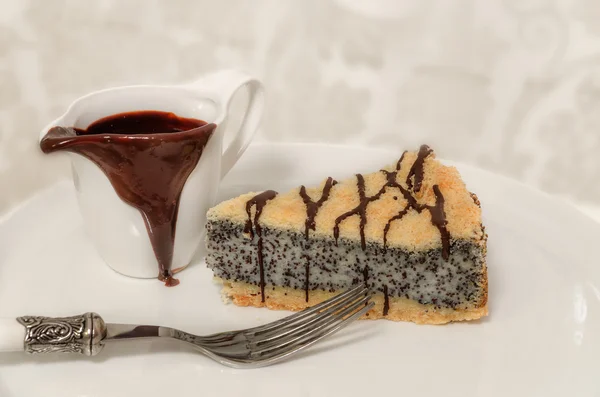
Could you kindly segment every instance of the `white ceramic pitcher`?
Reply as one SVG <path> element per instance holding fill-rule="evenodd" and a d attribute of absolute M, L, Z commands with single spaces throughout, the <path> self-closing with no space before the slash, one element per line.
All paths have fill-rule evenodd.
<path fill-rule="evenodd" d="M 130 86 L 113 88 L 91 93 L 75 101 L 62 116 L 50 123 L 40 134 L 40 141 L 54 125 L 84 129 L 96 120 L 119 113 L 144 110 L 155 110 L 175 113 L 181 117 L 199 119 L 217 126 L 205 147 L 201 157 L 185 183 L 180 197 L 171 269 L 176 271 L 187 266 L 201 242 L 205 226 L 207 210 L 215 204 L 220 182 L 247 148 L 259 124 L 264 106 L 264 90 L 262 84 L 256 79 L 234 70 L 225 70 L 205 77 L 191 84 L 175 86 Z M 85 229 L 100 255 L 111 268 L 124 275 L 141 278 L 157 278 L 157 261 L 140 211 L 120 199 L 104 172 L 93 162 L 82 155 L 65 151 L 72 161 L 73 178 Z M 242 124 L 229 145 L 224 149 L 223 140 L 230 102 L 235 93 L 243 86 L 248 86 L 248 100 Z"/>

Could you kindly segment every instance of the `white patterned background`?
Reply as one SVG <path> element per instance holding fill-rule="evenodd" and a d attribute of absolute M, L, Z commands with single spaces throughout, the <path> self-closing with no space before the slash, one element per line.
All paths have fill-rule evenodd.
<path fill-rule="evenodd" d="M 219 68 L 235 67 L 246 70 L 262 79 L 268 89 L 268 110 L 256 140 L 332 142 L 413 149 L 426 142 L 442 157 L 469 163 L 509 176 L 569 200 L 594 213 L 600 206 L 600 63 L 600 0 L 176 0 L 0 0 L 0 213 L 8 211 L 35 192 L 70 174 L 68 163 L 59 156 L 42 156 L 37 149 L 37 133 L 46 123 L 63 112 L 70 102 L 89 91 L 119 84 L 183 82 Z"/>

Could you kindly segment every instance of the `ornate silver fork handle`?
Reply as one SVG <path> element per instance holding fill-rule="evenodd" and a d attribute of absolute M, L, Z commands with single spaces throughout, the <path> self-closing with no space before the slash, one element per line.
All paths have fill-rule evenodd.
<path fill-rule="evenodd" d="M 29 354 L 62 352 L 82 354 L 88 356 L 98 355 L 107 342 L 113 341 L 146 338 L 169 338 L 190 344 L 207 356 L 225 365 L 240 368 L 257 367 L 272 364 L 315 343 L 319 340 L 343 328 L 360 317 L 373 307 L 367 288 L 359 286 L 312 307 L 279 320 L 259 327 L 204 336 L 193 335 L 173 328 L 150 325 L 108 324 L 97 314 L 91 312 L 76 316 L 64 317 L 23 316 L 16 319 L 0 319 L 0 351 L 24 351 Z"/>
<path fill-rule="evenodd" d="M 25 334 L 22 342 L 22 349 L 27 353 L 52 353 L 56 352 L 77 353 L 89 356 L 93 356 L 99 353 L 103 347 L 103 341 L 106 336 L 107 330 L 106 324 L 98 314 L 89 312 L 82 315 L 58 318 L 38 316 L 23 316 L 17 318 L 17 322 L 25 328 Z M 16 331 L 11 333 L 16 334 Z"/>

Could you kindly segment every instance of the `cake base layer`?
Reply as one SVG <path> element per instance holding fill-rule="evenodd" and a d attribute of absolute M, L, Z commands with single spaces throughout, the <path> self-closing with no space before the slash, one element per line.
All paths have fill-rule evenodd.
<path fill-rule="evenodd" d="M 224 280 L 215 277 L 215 280 L 223 285 L 222 294 L 224 299 L 240 306 L 266 307 L 273 310 L 282 310 L 299 311 L 319 303 L 344 291 L 330 291 L 316 290 L 310 292 L 308 303 L 305 298 L 305 291 L 286 287 L 265 286 L 265 302 L 262 301 L 259 287 L 248 283 Z M 389 307 L 387 315 L 384 315 L 384 296 L 381 292 L 373 296 L 372 301 L 376 305 L 366 314 L 361 319 L 388 319 L 394 321 L 407 321 L 419 324 L 444 324 L 449 322 L 475 320 L 488 315 L 487 304 L 481 307 L 462 309 L 455 309 L 439 307 L 429 304 L 422 304 L 406 298 L 390 297 L 388 301 Z"/>

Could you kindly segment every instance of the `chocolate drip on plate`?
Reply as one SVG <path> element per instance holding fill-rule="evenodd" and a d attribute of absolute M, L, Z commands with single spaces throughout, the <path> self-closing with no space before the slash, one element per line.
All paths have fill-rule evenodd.
<path fill-rule="evenodd" d="M 246 202 L 246 212 L 248 216 L 243 233 L 249 233 L 252 239 L 255 232 L 258 237 L 257 252 L 257 258 L 259 269 L 260 282 L 261 300 L 263 303 L 265 300 L 265 295 L 264 291 L 265 285 L 265 281 L 263 257 L 263 248 L 262 229 L 259 223 L 259 219 L 263 209 L 267 202 L 272 199 L 275 198 L 278 193 L 272 190 L 267 190 L 255 196 Z M 254 221 L 252 220 L 251 207 L 255 205 L 255 210 Z"/>

